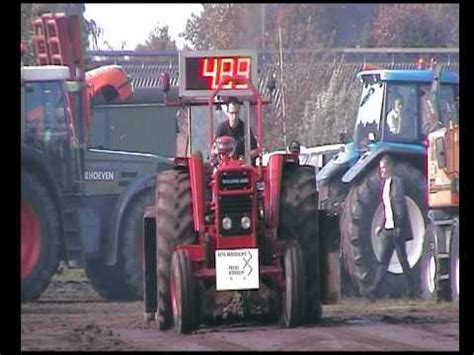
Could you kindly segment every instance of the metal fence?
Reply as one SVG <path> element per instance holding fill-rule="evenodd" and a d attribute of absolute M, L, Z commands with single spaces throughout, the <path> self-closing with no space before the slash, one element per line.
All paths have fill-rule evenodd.
<path fill-rule="evenodd" d="M 447 70 L 459 72 L 459 48 L 337 48 L 336 49 L 283 51 L 283 63 L 297 63 L 299 59 L 307 55 L 312 55 L 315 60 L 314 65 L 326 65 L 336 62 L 343 62 L 343 66 L 349 66 L 354 76 L 368 63 L 387 69 L 409 69 L 416 68 L 417 59 L 423 58 L 428 61 L 433 57 Z M 90 66 L 95 67 L 101 65 L 114 64 L 123 66 L 132 79 L 134 87 L 157 87 L 161 72 L 169 72 L 171 79 L 171 85 L 178 85 L 178 51 L 89 51 L 88 55 L 91 60 Z M 260 68 L 259 77 L 259 83 L 265 83 L 271 73 L 279 71 L 279 53 L 270 51 L 258 51 Z"/>
<path fill-rule="evenodd" d="M 415 69 L 420 58 L 429 63 L 430 58 L 435 57 L 444 70 L 459 72 L 459 50 L 455 48 L 420 48 L 416 49 L 396 48 L 347 48 L 321 51 L 310 51 L 304 50 L 288 52 L 283 52 L 283 71 L 290 71 L 290 67 L 299 69 L 300 80 L 327 80 L 319 78 L 310 78 L 305 72 L 310 69 L 323 69 L 318 72 L 337 73 L 337 81 L 346 83 L 344 92 L 324 89 L 328 83 L 320 82 L 315 93 L 298 91 L 297 95 L 304 96 L 306 101 L 314 100 L 315 94 L 321 91 L 320 95 L 324 96 L 333 95 L 332 99 L 347 106 L 342 115 L 333 113 L 321 118 L 322 112 L 315 112 L 305 115 L 312 121 L 333 120 L 340 126 L 350 126 L 354 109 L 350 103 L 355 100 L 356 92 L 356 74 L 362 70 L 367 63 L 382 69 Z M 89 66 L 93 67 L 109 64 L 122 65 L 132 80 L 133 86 L 137 88 L 158 87 L 161 72 L 168 72 L 173 86 L 178 84 L 178 51 L 154 52 L 116 51 L 95 51 L 88 54 L 91 59 Z M 280 79 L 280 57 L 278 52 L 259 52 L 259 59 L 258 88 L 261 93 L 265 92 L 266 85 L 272 74 L 276 73 L 277 84 L 271 98 L 272 103 L 271 108 L 272 114 L 282 121 L 294 122 L 302 117 L 287 117 L 282 120 L 283 104 L 282 100 L 283 94 Z M 296 99 L 288 96 L 285 89 L 285 103 L 291 102 Z M 294 114 L 294 109 L 289 114 Z"/>

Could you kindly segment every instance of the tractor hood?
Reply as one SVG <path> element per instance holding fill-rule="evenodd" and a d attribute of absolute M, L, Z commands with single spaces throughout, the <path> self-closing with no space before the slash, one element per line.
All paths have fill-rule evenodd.
<path fill-rule="evenodd" d="M 317 181 L 322 181 L 331 178 L 334 174 L 342 169 L 351 165 L 358 159 L 359 153 L 356 148 L 355 144 L 352 142 L 345 145 L 342 150 L 335 155 L 318 173 L 316 177 Z"/>
<path fill-rule="evenodd" d="M 379 159 L 383 155 L 387 153 L 399 155 L 426 155 L 427 150 L 425 146 L 417 144 L 387 143 L 389 142 L 378 142 L 376 143 L 372 143 L 368 145 L 368 150 L 364 152 L 353 166 L 343 175 L 342 180 L 343 183 L 350 183 L 373 162 Z"/>

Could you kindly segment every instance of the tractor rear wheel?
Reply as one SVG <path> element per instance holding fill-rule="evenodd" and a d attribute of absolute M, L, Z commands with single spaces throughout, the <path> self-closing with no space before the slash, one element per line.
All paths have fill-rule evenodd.
<path fill-rule="evenodd" d="M 383 217 L 383 205 L 381 201 L 382 189 L 382 181 L 376 168 L 369 172 L 357 183 L 351 189 L 344 203 L 344 210 L 345 218 L 341 220 L 340 226 L 342 242 L 343 262 L 347 272 L 358 286 L 360 294 L 366 294 L 372 284 L 376 268 L 380 260 L 380 241 L 375 232 L 376 227 L 380 225 Z M 426 198 L 425 178 L 419 170 L 406 163 L 394 163 L 395 174 L 401 178 L 404 184 L 409 219 L 413 233 L 414 239 L 406 243 L 408 261 L 412 270 L 416 289 L 419 284 L 419 273 L 423 244 L 423 238 L 425 234 Z M 394 252 L 381 287 L 381 297 L 400 297 L 404 295 L 405 278 L 402 272 L 402 268 L 398 258 Z"/>
<path fill-rule="evenodd" d="M 160 172 L 158 177 L 157 186 L 158 191 L 156 204 L 157 210 L 156 230 L 157 234 L 157 289 L 158 327 L 162 330 L 168 329 L 172 325 L 173 315 L 171 306 L 170 281 L 171 258 L 177 244 L 186 245 L 193 244 L 195 237 L 193 230 L 191 193 L 189 178 L 188 172 L 172 170 Z"/>
<path fill-rule="evenodd" d="M 177 333 L 182 334 L 188 333 L 194 330 L 197 325 L 197 304 L 196 281 L 194 277 L 191 261 L 185 250 L 176 250 L 173 254 L 171 263 L 170 288 L 170 294 L 174 323 Z"/>
<path fill-rule="evenodd" d="M 305 291 L 304 258 L 300 247 L 297 241 L 290 240 L 287 245 L 284 256 L 285 284 L 285 288 L 283 291 L 282 303 L 283 317 L 283 323 L 285 327 L 294 327 L 299 325 L 304 322 L 305 304 Z"/>
<path fill-rule="evenodd" d="M 459 221 L 455 226 L 453 232 L 451 244 L 450 249 L 450 277 L 451 293 L 451 297 L 453 301 L 458 301 L 459 299 L 460 284 L 459 283 Z"/>
<path fill-rule="evenodd" d="M 449 286 L 449 280 L 438 280 L 440 274 L 438 256 L 438 250 L 432 226 L 429 226 L 425 235 L 422 260 L 421 261 L 421 298 L 428 300 L 445 300 L 448 298 Z"/>
<path fill-rule="evenodd" d="M 306 295 L 305 322 L 310 323 L 315 323 L 319 321 L 322 313 L 321 303 L 320 254 L 320 243 L 318 213 L 318 197 L 316 187 L 315 172 L 313 167 L 306 166 L 286 165 L 283 169 L 280 200 L 279 221 L 278 235 L 280 239 L 286 240 L 297 240 L 302 250 L 305 263 L 305 273 L 306 277 L 305 284 Z"/>
<path fill-rule="evenodd" d="M 143 217 L 146 206 L 154 205 L 154 188 L 151 187 L 144 190 L 132 200 L 125 213 L 119 238 L 117 263 L 111 266 L 105 265 L 99 260 L 94 259 L 86 260 L 86 273 L 95 291 L 102 297 L 110 301 L 134 301 L 143 299 Z"/>
<path fill-rule="evenodd" d="M 42 293 L 50 283 L 52 277 L 57 268 L 58 264 L 60 229 L 60 221 L 57 209 L 47 189 L 37 177 L 26 171 L 22 171 L 21 184 L 21 298 L 22 302 L 31 302 L 39 298 Z"/>

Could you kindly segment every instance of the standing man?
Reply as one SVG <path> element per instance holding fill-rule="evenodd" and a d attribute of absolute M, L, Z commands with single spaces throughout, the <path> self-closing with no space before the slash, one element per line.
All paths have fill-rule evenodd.
<path fill-rule="evenodd" d="M 227 105 L 227 113 L 228 120 L 220 123 L 217 129 L 216 134 L 216 138 L 223 136 L 230 136 L 234 138 L 236 142 L 236 146 L 235 150 L 234 157 L 238 157 L 243 156 L 245 151 L 244 140 L 245 133 L 244 126 L 244 122 L 239 118 L 240 108 L 240 104 L 239 100 L 235 97 L 229 97 Z M 254 135 L 252 129 L 251 132 L 250 143 L 251 149 L 250 156 L 252 160 L 256 158 L 258 154 L 257 146 L 257 142 Z"/>
<path fill-rule="evenodd" d="M 381 260 L 377 268 L 373 284 L 366 295 L 374 302 L 377 291 L 387 270 L 394 250 L 395 250 L 403 270 L 406 280 L 408 298 L 414 298 L 414 289 L 412 273 L 408 262 L 405 244 L 408 241 L 413 239 L 409 218 L 408 219 L 403 183 L 401 179 L 393 173 L 393 159 L 389 156 L 385 154 L 380 161 L 379 166 L 381 176 L 384 182 L 382 197 L 384 209 L 384 216 L 382 224 L 376 228 L 376 234 L 381 240 Z"/>

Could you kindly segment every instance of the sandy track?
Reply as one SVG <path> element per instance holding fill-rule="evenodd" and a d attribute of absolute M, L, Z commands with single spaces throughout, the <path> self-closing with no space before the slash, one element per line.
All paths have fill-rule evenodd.
<path fill-rule="evenodd" d="M 373 304 L 361 299 L 344 299 L 341 304 L 323 306 L 323 319 L 321 324 L 290 329 L 281 328 L 278 324 L 244 323 L 228 323 L 204 326 L 192 335 L 180 336 L 173 331 L 158 332 L 154 323 L 146 324 L 143 320 L 143 306 L 141 302 L 118 303 L 104 302 L 92 289 L 80 270 L 55 278 L 46 292 L 37 302 L 21 306 L 21 350 L 85 351 L 92 350 L 104 351 L 115 350 L 222 350 L 342 350 L 369 351 L 378 350 L 421 351 L 425 350 L 459 351 L 459 303 L 446 303 L 436 304 L 423 301 L 385 300 Z"/>

